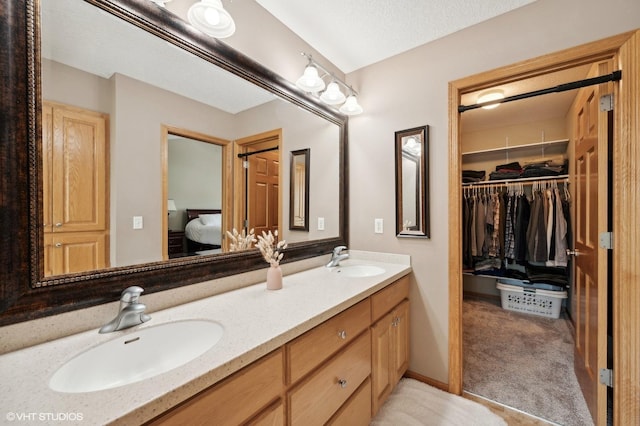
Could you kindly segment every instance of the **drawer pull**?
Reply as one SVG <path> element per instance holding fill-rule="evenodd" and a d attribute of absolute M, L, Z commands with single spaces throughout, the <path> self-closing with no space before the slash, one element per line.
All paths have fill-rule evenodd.
<path fill-rule="evenodd" d="M 338 380 L 338 384 L 339 384 L 341 388 L 346 388 L 347 386 L 347 381 L 344 379 L 340 379 Z"/>
<path fill-rule="evenodd" d="M 57 248 L 62 247 L 62 243 L 58 242 L 59 243 L 55 243 L 55 247 Z"/>
<path fill-rule="evenodd" d="M 338 334 L 339 337 L 344 340 L 345 338 L 346 340 L 347 334 L 345 330 L 341 330 L 343 331 L 339 331 Z"/>

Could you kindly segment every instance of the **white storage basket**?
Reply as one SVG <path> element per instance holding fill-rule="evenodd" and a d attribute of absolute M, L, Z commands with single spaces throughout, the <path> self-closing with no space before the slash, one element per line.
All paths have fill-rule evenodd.
<path fill-rule="evenodd" d="M 561 308 L 563 299 L 567 298 L 567 291 L 552 291 L 537 289 L 532 289 L 509 285 L 501 283 L 497 283 L 496 287 L 500 290 L 501 296 L 501 304 L 503 309 L 532 314 L 552 318 L 559 318 Z"/>

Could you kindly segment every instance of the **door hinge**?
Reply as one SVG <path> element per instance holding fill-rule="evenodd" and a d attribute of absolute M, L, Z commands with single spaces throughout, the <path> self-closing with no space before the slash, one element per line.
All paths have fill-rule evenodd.
<path fill-rule="evenodd" d="M 602 248 L 609 250 L 613 249 L 613 233 L 611 232 L 601 232 L 599 236 L 599 246 Z"/>
<path fill-rule="evenodd" d="M 612 388 L 613 388 L 613 371 L 610 369 L 602 368 L 604 369 L 600 369 L 599 377 L 600 381 L 600 383 Z"/>
<path fill-rule="evenodd" d="M 614 109 L 614 103 L 613 94 L 608 94 L 601 96 L 599 102 L 600 107 L 600 111 L 604 112 L 611 111 Z"/>

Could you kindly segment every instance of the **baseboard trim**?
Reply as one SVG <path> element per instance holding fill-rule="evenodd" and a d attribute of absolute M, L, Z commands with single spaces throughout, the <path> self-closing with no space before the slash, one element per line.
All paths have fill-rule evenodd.
<path fill-rule="evenodd" d="M 448 384 L 428 377 L 408 370 L 404 373 L 404 377 L 414 379 L 449 393 L 449 388 Z"/>

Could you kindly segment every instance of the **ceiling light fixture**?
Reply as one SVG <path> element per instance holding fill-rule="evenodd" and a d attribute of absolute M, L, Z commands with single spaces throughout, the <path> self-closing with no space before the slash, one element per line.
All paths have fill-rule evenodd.
<path fill-rule="evenodd" d="M 493 90 L 486 92 L 479 95 L 477 100 L 477 104 L 480 104 L 493 101 L 504 99 L 504 92 L 501 90 Z M 484 109 L 492 109 L 496 108 L 500 105 L 500 101 L 495 103 L 491 104 L 481 107 Z"/>
<path fill-rule="evenodd" d="M 225 38 L 234 34 L 235 30 L 235 22 L 229 13 L 224 9 L 220 0 L 200 0 L 192 5 L 189 9 L 187 15 L 189 22 L 197 29 L 212 37 L 219 38 Z"/>
<path fill-rule="evenodd" d="M 357 101 L 357 92 L 351 87 L 313 59 L 310 54 L 300 53 L 308 59 L 308 63 L 302 76 L 296 82 L 297 87 L 309 93 L 317 94 L 322 92 L 319 97 L 321 101 L 329 105 L 336 105 L 343 104 L 338 110 L 347 115 L 357 115 L 364 111 Z M 322 78 L 331 77 L 330 83 L 325 87 L 325 82 Z M 349 95 L 347 96 L 341 91 L 340 86 L 342 86 L 347 90 Z M 320 75 L 317 70 L 321 70 L 324 74 Z"/>

